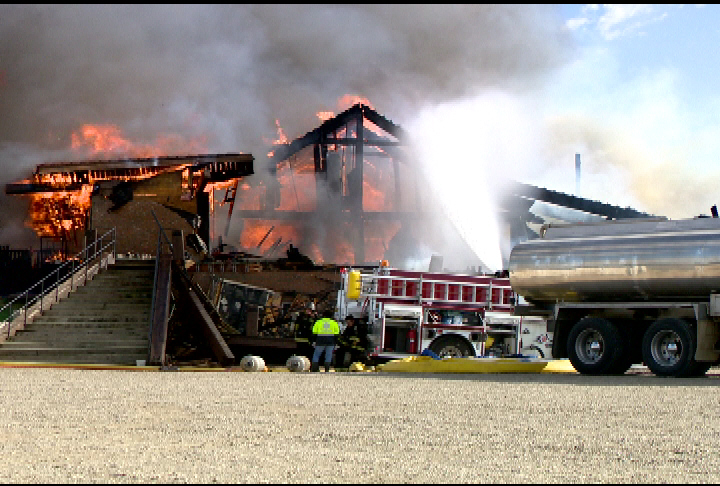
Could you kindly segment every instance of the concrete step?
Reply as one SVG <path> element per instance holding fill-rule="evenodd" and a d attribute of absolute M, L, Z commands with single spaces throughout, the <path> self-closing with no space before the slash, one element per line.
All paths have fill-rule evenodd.
<path fill-rule="evenodd" d="M 0 351 L 0 360 L 6 358 L 33 358 L 42 357 L 46 359 L 50 357 L 91 354 L 92 355 L 104 355 L 143 354 L 147 355 L 148 351 L 147 346 L 131 345 L 107 345 L 97 348 L 89 348 L 73 345 L 51 347 L 46 345 L 39 345 L 31 347 L 5 347 L 5 344 Z"/>
<path fill-rule="evenodd" d="M 152 272 L 146 275 L 134 273 L 130 275 L 126 275 L 122 273 L 106 273 L 104 274 L 96 275 L 93 279 L 88 282 L 88 286 L 98 282 L 119 283 L 125 283 L 129 284 L 133 283 L 142 284 L 155 281 Z"/>
<path fill-rule="evenodd" d="M 138 338 L 147 339 L 149 332 L 149 328 L 130 327 L 84 328 L 80 327 L 72 328 L 66 328 L 61 333 L 57 327 L 48 327 L 50 328 L 29 329 L 18 331 L 14 337 L 5 342 L 46 340 L 44 341 L 67 339 L 89 340 L 98 339 L 136 339 Z"/>
<path fill-rule="evenodd" d="M 146 360 L 148 356 L 147 350 L 140 352 L 119 354 L 87 353 L 86 352 L 73 354 L 48 356 L 47 357 L 33 356 L 7 356 L 0 354 L 0 362 L 9 362 L 63 364 L 91 364 L 114 365 L 136 365 L 136 360 Z"/>
<path fill-rule="evenodd" d="M 135 293 L 147 293 L 152 294 L 152 284 L 115 285 L 101 285 L 100 282 L 94 282 L 85 286 L 81 286 L 75 289 L 71 297 L 78 295 L 93 294 L 101 290 L 104 294 L 119 293 L 124 293 L 128 292 Z M 95 283 L 98 285 L 93 285 Z"/>
<path fill-rule="evenodd" d="M 80 289 L 72 293 L 67 300 L 74 301 L 98 299 L 102 299 L 107 300 L 115 298 L 147 298 L 149 301 L 152 297 L 152 288 L 150 287 L 140 289 L 131 287 L 123 288 L 119 288 L 97 287 L 99 288 Z"/>
<path fill-rule="evenodd" d="M 126 298 L 108 299 L 104 299 L 70 300 L 63 303 L 62 308 L 67 309 L 79 310 L 86 309 L 91 309 L 96 312 L 100 312 L 123 309 L 135 309 L 150 308 L 152 302 L 152 298 L 143 297 L 139 298 L 125 297 Z M 48 311 L 55 309 L 61 309 L 55 303 Z"/>
<path fill-rule="evenodd" d="M 50 341 L 42 340 L 12 340 L 4 342 L 0 354 L 6 351 L 13 351 L 23 349 L 31 350 L 34 349 L 50 349 L 54 350 L 59 349 L 73 348 L 84 349 L 114 349 L 118 347 L 147 348 L 148 344 L 148 338 L 120 338 L 114 337 L 102 339 L 90 340 L 85 337 L 71 340 L 69 335 L 64 338 Z"/>
<path fill-rule="evenodd" d="M 87 286 L 79 286 L 74 288 L 74 292 L 77 292 L 81 295 L 85 293 L 98 291 L 98 289 L 102 289 L 104 291 L 113 292 L 111 291 L 120 292 L 132 291 L 141 292 L 152 292 L 153 282 L 144 281 L 135 283 L 117 280 L 119 281 L 95 282 L 89 282 Z"/>
<path fill-rule="evenodd" d="M 46 323 L 61 322 L 80 322 L 84 321 L 91 322 L 99 322 L 114 321 L 121 322 L 149 320 L 151 314 L 149 309 L 117 309 L 112 312 L 107 311 L 99 312 L 93 312 L 93 309 L 78 309 L 76 313 L 64 308 L 63 310 L 58 310 L 52 314 L 46 314 L 35 319 L 33 322 L 42 322 Z"/>
<path fill-rule="evenodd" d="M 151 285 L 154 280 L 152 275 L 138 275 L 136 276 L 126 275 L 108 274 L 106 275 L 99 275 L 88 282 L 88 286 L 98 285 L 99 283 L 110 285 L 148 285 L 149 282 Z M 79 285 L 80 289 L 85 286 Z"/>
<path fill-rule="evenodd" d="M 62 333 L 62 329 L 73 328 L 105 328 L 132 329 L 149 328 L 149 317 L 133 319 L 124 319 L 109 317 L 94 317 L 71 319 L 61 319 L 45 321 L 34 321 L 27 325 L 26 329 L 33 330 L 55 328 Z"/>
<path fill-rule="evenodd" d="M 127 297 L 120 299 L 121 298 L 108 300 L 102 299 L 89 299 L 85 300 L 81 299 L 77 300 L 69 299 L 62 303 L 62 309 L 69 309 L 78 310 L 87 309 L 96 312 L 113 311 L 136 308 L 150 307 L 153 299 L 145 297 L 135 298 Z M 49 311 L 60 308 L 55 302 Z"/>
<path fill-rule="evenodd" d="M 56 303 L 8 340 L 0 345 L 0 361 L 84 364 L 120 364 L 135 365 L 136 360 L 147 359 L 149 340 L 149 323 L 152 301 L 152 293 L 155 265 L 154 260 L 119 262 L 102 271 L 86 284 L 76 287 L 68 297 Z"/>
<path fill-rule="evenodd" d="M 138 299 L 137 302 L 133 300 L 126 302 L 82 302 L 84 301 L 72 302 L 69 300 L 63 302 L 59 306 L 57 302 L 49 309 L 47 309 L 43 315 L 58 315 L 76 314 L 91 314 L 119 312 L 140 312 L 144 311 L 149 312 L 152 304 L 152 299 Z"/>

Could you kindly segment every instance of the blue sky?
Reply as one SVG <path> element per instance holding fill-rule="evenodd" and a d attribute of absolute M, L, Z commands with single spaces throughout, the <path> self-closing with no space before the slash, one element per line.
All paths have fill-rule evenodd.
<path fill-rule="evenodd" d="M 633 173 L 636 185 L 616 202 L 638 205 L 639 209 L 673 217 L 689 217 L 708 212 L 711 204 L 720 203 L 720 193 L 707 186 L 709 176 L 717 175 L 720 131 L 718 77 L 720 62 L 716 49 L 720 40 L 719 7 L 715 5 L 561 5 L 560 10 L 576 43 L 576 58 L 563 67 L 557 84 L 548 87 L 549 113 L 557 115 L 577 114 L 608 131 L 609 136 L 616 135 L 615 148 L 625 151 L 623 161 L 616 164 Z M 601 197 L 602 191 L 589 186 L 584 189 L 590 195 Z M 661 200 L 663 193 L 674 196 L 672 204 Z M 654 179 L 659 183 L 645 189 L 638 187 Z M 593 162 L 599 165 L 610 162 L 599 157 Z M 695 195 L 687 189 L 698 191 Z"/>

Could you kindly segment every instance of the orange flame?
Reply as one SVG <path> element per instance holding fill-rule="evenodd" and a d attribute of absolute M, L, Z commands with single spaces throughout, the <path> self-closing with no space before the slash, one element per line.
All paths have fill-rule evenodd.
<path fill-rule="evenodd" d="M 278 119 L 276 119 L 275 122 L 277 130 L 277 138 L 269 143 L 273 145 L 277 145 L 288 144 L 289 142 L 288 138 L 281 126 Z M 270 158 L 274 155 L 274 151 L 268 151 L 268 158 Z M 268 144 L 267 140 L 264 141 Z"/>
<path fill-rule="evenodd" d="M 177 170 L 183 167 L 179 166 L 175 168 L 150 168 L 142 169 L 134 176 L 117 176 L 113 175 L 97 176 L 98 172 L 90 172 L 85 180 L 79 180 L 76 173 L 63 174 L 59 173 L 37 174 L 33 176 L 34 182 L 46 184 L 62 189 L 72 185 L 80 185 L 80 189 L 75 190 L 30 194 L 29 220 L 26 225 L 34 229 L 39 236 L 58 238 L 69 238 L 72 232 L 83 229 L 91 203 L 92 188 L 94 183 L 104 177 L 108 179 L 127 179 L 140 180 L 153 177 L 167 170 Z M 71 148 L 84 155 L 95 157 L 99 155 L 131 157 L 152 157 L 205 152 L 206 137 L 186 139 L 174 134 L 159 135 L 153 145 L 135 143 L 125 138 L 119 128 L 115 125 L 83 124 L 79 130 L 71 134 Z"/>
<path fill-rule="evenodd" d="M 168 134 L 160 135 L 152 145 L 135 143 L 125 138 L 119 128 L 115 125 L 85 124 L 78 131 L 71 134 L 71 148 L 88 156 L 107 155 L 137 157 L 148 157 L 174 155 L 185 153 L 197 153 L 206 151 L 207 140 L 204 136 L 191 139 L 187 139 L 175 134 Z"/>
<path fill-rule="evenodd" d="M 92 185 L 84 185 L 80 190 L 45 193 L 30 194 L 30 221 L 26 224 L 30 227 L 40 236 L 59 238 L 68 238 L 73 231 L 84 228 L 87 213 L 90 207 L 92 189 Z"/>
<path fill-rule="evenodd" d="M 338 99 L 337 105 L 340 111 L 343 111 L 357 104 L 365 105 L 373 109 L 374 108 L 370 101 L 366 98 L 360 95 L 352 94 L 346 94 Z"/>

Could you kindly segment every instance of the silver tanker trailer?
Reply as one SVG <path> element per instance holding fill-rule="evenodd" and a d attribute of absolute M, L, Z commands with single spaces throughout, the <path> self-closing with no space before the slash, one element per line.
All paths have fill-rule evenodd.
<path fill-rule="evenodd" d="M 713 218 L 703 217 L 684 220 L 671 220 L 656 218 L 607 221 L 597 223 L 553 224 L 542 226 L 540 238 L 517 244 L 511 251 L 508 268 L 511 286 L 529 305 L 517 305 L 516 313 L 522 315 L 544 315 L 548 320 L 548 330 L 554 333 L 552 353 L 554 358 L 569 358 L 576 370 L 584 374 L 623 374 L 634 363 L 644 363 L 655 375 L 680 377 L 704 375 L 711 366 L 720 362 L 720 221 L 713 207 Z"/>

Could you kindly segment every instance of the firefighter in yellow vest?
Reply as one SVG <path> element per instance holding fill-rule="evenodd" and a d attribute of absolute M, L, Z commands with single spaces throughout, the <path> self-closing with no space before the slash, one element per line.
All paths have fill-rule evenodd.
<path fill-rule="evenodd" d="M 314 325 L 312 331 L 315 341 L 315 348 L 312 360 L 311 372 L 319 372 L 320 360 L 324 351 L 325 355 L 325 371 L 329 372 L 336 341 L 340 331 L 338 323 L 333 318 L 334 312 L 331 310 L 326 310 L 323 314 L 322 318 L 317 320 Z"/>

